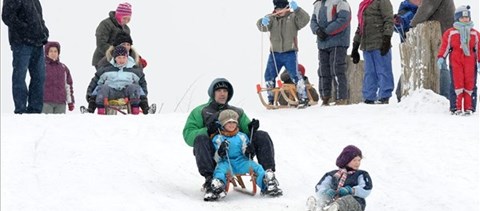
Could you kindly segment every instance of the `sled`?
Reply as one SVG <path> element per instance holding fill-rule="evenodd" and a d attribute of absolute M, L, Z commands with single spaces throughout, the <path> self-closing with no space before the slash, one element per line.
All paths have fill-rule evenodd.
<path fill-rule="evenodd" d="M 108 98 L 104 98 L 104 102 L 105 110 L 106 115 L 117 115 L 118 112 L 125 115 L 131 113 L 131 106 L 128 98 L 121 98 L 112 100 L 108 100 Z"/>
<path fill-rule="evenodd" d="M 279 87 L 271 88 L 264 88 L 258 83 L 256 87 L 257 89 L 257 93 L 263 106 L 269 109 L 290 108 L 298 106 L 299 102 L 296 91 L 296 86 L 293 84 L 285 84 L 278 80 L 277 83 Z M 265 100 L 263 96 L 263 92 L 267 92 L 272 91 L 274 98 L 273 104 L 269 104 Z M 309 106 L 318 104 L 318 102 L 314 101 L 312 96 L 308 90 L 312 85 L 310 84 L 306 84 L 307 94 L 309 101 Z M 280 96 L 286 101 L 286 104 L 282 104 L 279 102 Z"/>
<path fill-rule="evenodd" d="M 255 195 L 257 191 L 256 176 L 254 173 L 252 168 L 250 168 L 249 173 L 245 174 L 237 174 L 233 176 L 232 177 L 231 173 L 227 173 L 227 183 L 225 186 L 225 192 L 228 193 L 230 186 L 230 182 L 233 186 L 233 189 L 236 191 L 253 196 Z M 243 177 L 247 178 L 250 177 L 250 181 L 252 184 L 252 189 L 248 189 L 245 183 L 242 178 Z"/>

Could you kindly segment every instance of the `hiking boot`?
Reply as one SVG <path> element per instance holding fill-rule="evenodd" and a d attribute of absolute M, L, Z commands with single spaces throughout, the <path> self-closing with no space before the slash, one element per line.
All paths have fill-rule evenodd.
<path fill-rule="evenodd" d="M 348 103 L 347 99 L 338 99 L 337 101 L 336 99 L 335 105 L 347 105 Z"/>
<path fill-rule="evenodd" d="M 265 190 L 264 188 L 261 192 L 262 195 L 266 195 L 274 197 L 276 196 L 280 196 L 284 193 L 283 192 L 278 186 L 279 186 L 279 183 L 275 176 L 274 172 L 271 170 L 267 170 L 263 179 L 263 181 L 265 185 Z"/>
<path fill-rule="evenodd" d="M 330 97 L 322 97 L 322 104 L 320 105 L 325 106 L 329 106 L 329 103 Z"/>
<path fill-rule="evenodd" d="M 364 103 L 367 104 L 375 104 L 375 101 L 371 100 L 365 100 Z"/>
<path fill-rule="evenodd" d="M 305 108 L 309 106 L 309 99 L 307 98 L 305 99 L 303 99 L 299 100 L 299 102 L 297 108 L 302 109 L 300 108 Z"/>
<path fill-rule="evenodd" d="M 307 198 L 306 205 L 307 211 L 315 211 L 320 210 L 317 205 L 317 201 L 315 197 L 313 196 L 311 196 Z"/>
<path fill-rule="evenodd" d="M 389 104 L 389 98 L 382 98 L 378 100 L 378 104 Z"/>

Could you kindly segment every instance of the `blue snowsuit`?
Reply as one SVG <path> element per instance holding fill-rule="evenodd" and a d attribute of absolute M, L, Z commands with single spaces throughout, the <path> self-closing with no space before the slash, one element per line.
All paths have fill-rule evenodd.
<path fill-rule="evenodd" d="M 262 166 L 252 160 L 249 160 L 244 154 L 246 148 L 248 143 L 250 143 L 250 140 L 245 133 L 237 132 L 234 136 L 229 136 L 218 134 L 212 139 L 216 151 L 214 157 L 217 163 L 216 167 L 213 174 L 213 177 L 222 181 L 226 184 L 226 174 L 233 171 L 233 174 L 244 174 L 249 172 L 250 168 L 252 168 L 257 177 L 256 180 L 257 185 L 263 190 L 267 187 L 266 186 L 263 181 L 265 171 Z M 218 149 L 220 145 L 224 141 L 229 141 L 229 146 L 228 151 L 227 158 L 221 158 L 218 154 Z"/>

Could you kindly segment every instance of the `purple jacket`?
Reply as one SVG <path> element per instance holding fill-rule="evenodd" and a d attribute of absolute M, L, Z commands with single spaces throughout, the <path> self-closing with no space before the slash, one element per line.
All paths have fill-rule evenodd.
<path fill-rule="evenodd" d="M 69 70 L 66 65 L 60 62 L 59 59 L 55 61 L 47 57 L 48 52 L 51 47 L 56 47 L 60 56 L 60 44 L 57 42 L 48 42 L 45 46 L 46 73 L 46 77 L 44 85 L 44 103 L 74 103 L 73 88 L 73 81 Z"/>

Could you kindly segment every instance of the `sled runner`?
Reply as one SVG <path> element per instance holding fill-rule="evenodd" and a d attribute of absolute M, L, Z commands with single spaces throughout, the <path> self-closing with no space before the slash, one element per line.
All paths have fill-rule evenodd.
<path fill-rule="evenodd" d="M 272 88 L 264 88 L 259 84 L 256 85 L 258 95 L 262 104 L 268 109 L 290 108 L 299 106 L 299 100 L 297 96 L 296 87 L 294 84 L 284 84 L 279 80 L 277 81 L 278 87 Z M 267 103 L 264 98 L 263 92 L 268 92 L 270 91 L 273 93 L 274 99 L 272 103 Z M 314 101 L 312 95 L 307 91 L 309 102 L 309 106 L 318 104 L 318 102 Z M 279 101 L 281 97 L 285 101 L 287 103 L 282 105 Z M 306 86 L 307 90 L 311 87 L 313 85 L 307 84 Z"/>
<path fill-rule="evenodd" d="M 245 174 L 237 174 L 233 177 L 230 172 L 227 175 L 227 183 L 225 186 L 225 192 L 229 192 L 230 182 L 233 186 L 233 189 L 236 191 L 247 194 L 253 196 L 256 194 L 257 188 L 256 180 L 256 176 L 253 171 L 253 169 L 250 169 L 249 173 Z M 252 188 L 251 190 L 247 189 L 246 185 L 243 180 L 242 177 L 250 177 L 250 181 L 252 184 Z"/>

